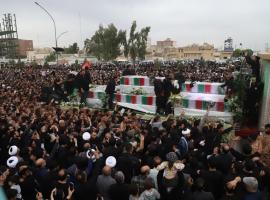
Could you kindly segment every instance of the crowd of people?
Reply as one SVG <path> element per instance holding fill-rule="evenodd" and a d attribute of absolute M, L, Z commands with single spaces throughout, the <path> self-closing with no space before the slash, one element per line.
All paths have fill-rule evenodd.
<path fill-rule="evenodd" d="M 93 83 L 99 85 L 106 85 L 110 77 L 117 76 L 118 78 L 122 75 L 136 75 L 147 76 L 154 80 L 155 77 L 163 77 L 169 74 L 177 72 L 183 74 L 185 80 L 201 81 L 212 82 L 224 82 L 227 75 L 232 73 L 234 71 L 241 68 L 242 63 L 238 61 L 229 63 L 223 62 L 217 63 L 219 62 L 210 61 L 194 60 L 196 61 L 176 62 L 162 62 L 159 67 L 155 66 L 155 62 L 147 62 L 137 63 L 135 69 L 131 64 L 113 63 L 96 63 L 92 66 L 90 70 L 93 77 Z"/>
<path fill-rule="evenodd" d="M 61 95 L 69 94 L 68 89 L 61 92 L 60 85 L 68 76 L 69 70 L 49 67 L 35 67 L 13 68 L 1 67 L 0 72 L 0 191 L 3 190 L 8 200 L 40 200 L 44 199 L 57 200 L 67 199 L 82 200 L 96 199 L 113 200 L 176 200 L 180 199 L 195 200 L 232 200 L 236 199 L 253 200 L 269 199 L 270 185 L 269 153 L 270 135 L 270 124 L 265 125 L 265 131 L 259 133 L 255 131 L 248 136 L 228 142 L 223 138 L 233 129 L 232 125 L 225 129 L 225 124 L 219 121 L 209 121 L 207 116 L 211 109 L 209 108 L 204 117 L 193 121 L 186 120 L 185 113 L 176 118 L 169 115 L 166 119 L 162 119 L 158 116 L 154 116 L 152 120 L 144 120 L 136 113 L 128 109 L 119 108 L 116 104 L 113 110 L 95 110 L 85 107 L 79 108 L 75 107 L 63 108 L 53 101 L 45 103 L 40 100 L 45 86 L 53 86 L 53 90 L 60 90 Z M 239 65 L 217 64 L 209 62 L 204 63 L 197 61 L 184 64 L 185 68 L 181 70 L 185 79 L 194 79 L 194 81 L 224 81 L 222 77 Z M 110 76 L 118 78 L 125 69 L 127 74 L 134 73 L 131 68 L 99 65 L 94 67 L 88 72 L 80 72 L 79 77 L 85 77 L 85 82 L 81 81 L 81 86 L 85 83 L 107 84 Z M 160 76 L 172 73 L 177 67 L 172 63 L 165 68 L 158 69 L 153 66 L 140 66 L 135 70 L 135 74 L 154 76 Z M 64 85 L 69 85 L 67 80 Z M 77 79 L 71 76 L 72 80 Z"/>

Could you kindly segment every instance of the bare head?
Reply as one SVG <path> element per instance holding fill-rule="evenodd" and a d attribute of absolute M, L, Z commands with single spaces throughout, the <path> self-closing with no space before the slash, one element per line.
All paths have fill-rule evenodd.
<path fill-rule="evenodd" d="M 112 175 L 111 174 L 111 167 L 107 166 L 104 166 L 102 170 L 103 175 L 108 176 Z"/>

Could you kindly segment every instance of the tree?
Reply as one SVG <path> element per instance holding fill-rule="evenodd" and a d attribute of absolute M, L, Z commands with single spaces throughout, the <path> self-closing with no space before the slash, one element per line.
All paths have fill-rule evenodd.
<path fill-rule="evenodd" d="M 56 61 L 56 56 L 55 52 L 50 53 L 45 59 L 45 62 L 51 62 Z"/>
<path fill-rule="evenodd" d="M 80 66 L 78 60 L 76 59 L 74 64 L 75 66 L 75 68 L 79 68 Z"/>
<path fill-rule="evenodd" d="M 130 31 L 129 39 L 127 44 L 127 48 L 126 52 L 128 52 L 127 55 L 130 54 L 131 59 L 132 59 L 134 63 L 135 61 L 137 56 L 136 41 L 136 36 L 137 38 L 135 31 L 137 26 L 136 21 L 133 21 Z"/>
<path fill-rule="evenodd" d="M 160 60 L 156 59 L 154 61 L 154 65 L 157 69 L 161 70 L 160 69 L 162 66 L 162 62 Z"/>
<path fill-rule="evenodd" d="M 44 67 L 48 67 L 49 65 L 47 61 L 44 62 Z"/>
<path fill-rule="evenodd" d="M 243 50 L 239 49 L 235 49 L 233 52 L 232 57 L 236 57 L 237 58 L 243 56 L 244 56 L 244 55 L 246 51 L 248 56 L 252 56 L 253 54 L 253 50 L 251 49 L 247 49 Z"/>
<path fill-rule="evenodd" d="M 106 61 L 112 60 L 116 58 L 120 55 L 121 51 L 120 50 L 120 46 L 123 45 L 126 37 L 126 32 L 121 30 L 118 31 L 114 24 L 109 24 L 108 27 L 104 27 L 100 24 L 99 28 L 91 38 L 90 40 L 88 39 L 85 40 L 85 46 L 86 52 L 92 54 L 100 60 L 102 59 Z"/>
<path fill-rule="evenodd" d="M 69 54 L 74 54 L 78 53 L 79 49 L 78 45 L 76 42 L 74 43 L 67 48 L 64 48 L 64 53 Z"/>
<path fill-rule="evenodd" d="M 147 37 L 150 31 L 150 27 L 146 27 L 141 29 L 141 31 L 137 32 L 136 33 L 136 28 L 137 26 L 136 21 L 133 21 L 130 30 L 129 39 L 124 40 L 124 53 L 125 57 L 128 57 L 129 54 L 130 56 L 133 61 L 133 63 L 135 62 L 136 58 L 138 58 L 142 60 L 145 59 L 146 50 L 147 44 Z"/>
<path fill-rule="evenodd" d="M 246 49 L 242 51 L 247 52 L 248 57 L 249 56 L 252 56 L 253 54 L 253 50 L 251 49 Z"/>
<path fill-rule="evenodd" d="M 241 49 L 235 49 L 233 52 L 232 57 L 236 57 L 237 58 L 242 56 L 242 52 Z"/>
<path fill-rule="evenodd" d="M 16 64 L 14 59 L 10 59 L 9 61 L 9 65 L 13 67 L 16 65 L 14 64 Z"/>
<path fill-rule="evenodd" d="M 22 59 L 18 59 L 18 62 L 16 63 L 16 67 L 24 67 L 25 65 L 25 63 L 20 60 Z"/>

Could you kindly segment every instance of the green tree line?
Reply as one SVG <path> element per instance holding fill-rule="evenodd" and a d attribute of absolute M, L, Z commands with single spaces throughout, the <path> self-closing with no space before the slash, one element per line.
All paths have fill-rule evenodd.
<path fill-rule="evenodd" d="M 143 60 L 145 58 L 147 43 L 147 38 L 150 31 L 150 27 L 145 27 L 138 31 L 136 30 L 137 26 L 136 21 L 133 21 L 128 35 L 126 30 L 118 30 L 114 24 L 110 24 L 106 27 L 100 25 L 98 30 L 95 33 L 90 39 L 86 39 L 84 43 L 86 52 L 95 56 L 100 60 L 108 61 L 113 60 L 118 57 L 122 53 L 121 48 L 123 51 L 123 53 L 126 58 L 130 57 L 134 63 L 136 59 Z"/>

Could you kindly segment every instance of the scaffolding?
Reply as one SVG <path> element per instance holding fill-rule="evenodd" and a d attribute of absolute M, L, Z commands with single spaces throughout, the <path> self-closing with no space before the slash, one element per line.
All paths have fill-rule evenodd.
<path fill-rule="evenodd" d="M 233 39 L 230 37 L 228 37 L 224 42 L 224 51 L 228 52 L 232 52 L 234 50 L 233 47 Z"/>
<path fill-rule="evenodd" d="M 9 14 L 4 14 L 4 18 L 2 20 L 2 24 L 0 20 L 0 59 L 1 57 L 10 58 L 18 58 L 18 36 L 17 29 L 16 18 L 15 13 L 12 17 L 12 14 L 8 13 Z"/>

